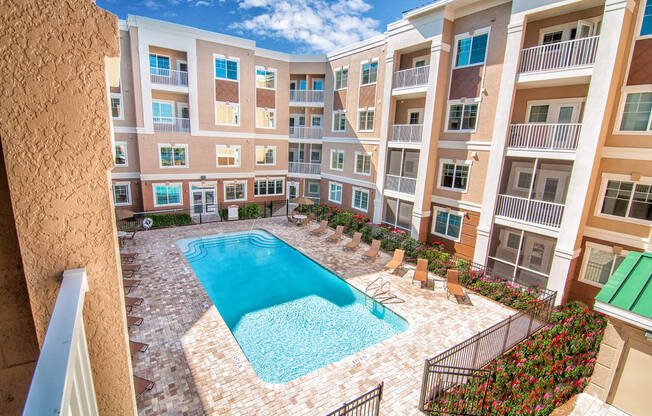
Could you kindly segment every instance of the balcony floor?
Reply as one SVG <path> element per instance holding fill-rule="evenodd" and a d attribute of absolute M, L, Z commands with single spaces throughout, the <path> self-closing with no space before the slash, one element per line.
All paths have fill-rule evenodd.
<path fill-rule="evenodd" d="M 143 304 L 134 308 L 130 315 L 144 317 L 142 326 L 130 329 L 131 340 L 149 343 L 150 349 L 133 357 L 134 374 L 156 381 L 154 389 L 137 398 L 140 415 L 182 414 L 187 415 L 249 415 L 253 414 L 290 415 L 326 414 L 374 387 L 381 381 L 386 382 L 380 413 L 388 415 L 421 414 L 417 409 L 424 360 L 437 354 L 514 313 L 506 307 L 475 294 L 469 294 L 473 306 L 464 306 L 446 298 L 442 283 L 438 283 L 434 291 L 411 285 L 411 270 L 403 278 L 380 271 L 391 256 L 383 252 L 374 263 L 361 260 L 362 249 L 355 253 L 344 253 L 341 248 L 348 238 L 337 244 L 324 243 L 322 238 L 309 237 L 307 231 L 290 224 L 283 217 L 256 221 L 256 226 L 270 231 L 362 290 L 381 273 L 392 282 L 392 292 L 407 302 L 388 306 L 408 320 L 410 326 L 408 330 L 392 338 L 286 384 L 268 384 L 258 378 L 229 330 L 175 243 L 177 239 L 210 234 L 247 230 L 252 226 L 251 220 L 170 228 L 137 233 L 134 243 L 126 243 L 125 251 L 141 253 L 136 260 L 143 265 L 136 278 L 141 278 L 141 284 L 128 295 L 146 298 Z"/>

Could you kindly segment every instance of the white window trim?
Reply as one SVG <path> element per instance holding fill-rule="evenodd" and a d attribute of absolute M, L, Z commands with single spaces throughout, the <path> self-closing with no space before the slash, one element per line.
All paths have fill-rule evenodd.
<path fill-rule="evenodd" d="M 343 171 L 344 169 L 344 159 L 345 155 L 344 150 L 336 149 L 331 149 L 330 152 L 329 168 L 330 170 L 339 171 Z M 336 154 L 340 154 L 338 153 L 342 153 L 342 168 L 334 168 L 333 165 L 333 156 Z"/>
<path fill-rule="evenodd" d="M 357 125 L 358 123 L 357 128 L 358 132 L 374 132 L 374 131 L 376 124 L 376 122 L 375 107 L 369 107 L 367 108 L 359 108 L 358 110 Z M 373 112 L 374 114 L 374 119 L 373 126 L 374 128 L 370 129 L 361 129 L 360 122 L 360 113 L 362 112 Z"/>
<path fill-rule="evenodd" d="M 361 175 L 367 176 L 371 176 L 372 153 L 368 152 L 355 151 L 354 163 L 354 173 Z M 361 172 L 357 170 L 357 159 L 359 155 L 362 156 L 368 156 L 369 158 L 370 164 L 370 168 L 368 173 Z"/>
<path fill-rule="evenodd" d="M 242 156 L 241 150 L 241 146 L 239 145 L 229 145 L 219 144 L 215 146 L 216 148 L 216 154 L 215 158 L 216 162 L 216 167 L 221 168 L 237 168 L 241 166 L 241 160 L 240 160 Z M 230 165 L 226 166 L 218 164 L 217 159 L 218 149 L 229 149 L 231 148 L 237 148 L 238 150 L 238 154 L 237 163 L 234 165 Z"/>
<path fill-rule="evenodd" d="M 637 184 L 652 185 L 652 177 L 647 177 L 643 176 L 637 181 L 632 180 L 631 175 L 603 173 L 599 192 L 594 211 L 594 216 L 596 217 L 609 219 L 629 223 L 633 223 L 648 226 L 652 225 L 652 221 L 642 220 L 637 218 L 625 217 L 602 213 L 601 211 L 604 201 L 607 184 L 608 180 L 612 180 L 630 182 Z M 632 191 L 634 192 L 635 187 Z M 629 212 L 629 205 L 628 210 Z"/>
<path fill-rule="evenodd" d="M 342 204 L 342 199 L 339 200 L 339 201 L 331 199 L 331 186 L 335 185 L 340 187 L 340 198 L 342 198 L 343 194 L 343 187 L 342 183 L 329 181 L 328 196 L 328 201 L 333 202 L 338 204 Z"/>
<path fill-rule="evenodd" d="M 128 142 L 120 141 L 115 141 L 114 144 L 114 166 L 117 167 L 127 167 L 129 166 L 128 161 L 129 161 L 128 152 Z M 123 164 L 118 164 L 116 161 L 115 146 L 124 146 L 125 152 L 125 163 Z"/>
<path fill-rule="evenodd" d="M 323 127 L 323 118 L 321 114 L 316 114 L 318 115 L 311 115 L 311 121 L 310 119 L 311 125 L 311 127 L 314 127 L 314 122 L 312 121 L 316 118 L 318 118 L 320 121 L 320 125 L 316 127 L 324 128 Z"/>
<path fill-rule="evenodd" d="M 648 130 L 644 131 L 637 131 L 621 130 L 620 128 L 622 121 L 625 102 L 628 94 L 635 93 L 644 93 L 648 92 L 652 93 L 652 84 L 650 85 L 622 86 L 621 93 L 616 120 L 614 125 L 613 134 L 620 135 L 645 135 L 647 136 L 652 135 L 652 129 L 649 128 L 652 121 L 652 112 L 648 120 Z M 652 39 L 652 34 L 648 36 Z"/>
<path fill-rule="evenodd" d="M 256 66 L 256 70 L 255 77 L 257 77 L 257 72 L 258 70 L 262 70 L 268 72 L 273 72 L 274 74 L 274 86 L 273 88 L 265 87 L 261 87 L 257 85 L 257 79 L 255 80 L 256 84 L 255 83 L 256 88 L 262 89 L 271 90 L 275 91 L 277 87 L 277 80 L 278 72 L 276 68 L 267 68 L 263 66 Z"/>
<path fill-rule="evenodd" d="M 120 107 L 120 113 L 118 117 L 112 117 L 113 120 L 124 120 L 125 118 L 125 113 L 123 105 L 124 103 L 121 84 L 120 83 L 120 88 L 121 92 L 119 93 L 110 93 L 110 100 L 116 98 L 120 99 L 120 104 L 119 109 Z M 111 106 L 110 104 L 110 109 L 112 109 Z M 110 103 L 111 105 L 111 100 Z"/>
<path fill-rule="evenodd" d="M 594 248 L 601 251 L 614 254 L 613 246 L 608 246 L 588 241 L 585 244 L 585 245 L 580 272 L 578 276 L 578 281 L 587 284 L 597 287 L 602 288 L 604 284 L 590 280 L 584 278 L 586 270 L 588 264 L 590 249 Z M 630 252 L 623 249 L 620 255 L 625 256 Z"/>
<path fill-rule="evenodd" d="M 579 97 L 575 98 L 552 99 L 540 100 L 528 100 L 526 104 L 526 111 L 524 123 L 529 124 L 548 124 L 548 122 L 539 123 L 529 122 L 532 107 L 534 106 L 549 105 L 549 111 L 548 116 L 550 116 L 550 110 L 556 108 L 565 104 L 579 104 L 579 108 L 577 116 L 578 118 L 578 123 L 580 123 L 580 116 L 584 105 L 586 101 L 586 97 Z M 555 122 L 550 124 L 556 124 Z"/>
<path fill-rule="evenodd" d="M 437 184 L 438 189 L 444 190 L 461 193 L 463 194 L 468 192 L 469 184 L 471 180 L 472 160 L 464 160 L 444 159 L 440 159 L 439 168 L 439 172 Z M 465 189 L 454 188 L 452 187 L 450 188 L 442 186 L 441 184 L 443 176 L 443 168 L 444 164 L 454 164 L 457 166 L 462 165 L 466 165 L 469 167 L 468 172 L 466 187 Z"/>
<path fill-rule="evenodd" d="M 431 234 L 441 237 L 454 242 L 460 242 L 462 233 L 465 213 L 463 212 L 455 211 L 450 209 L 437 206 L 433 206 L 432 213 L 432 221 Z M 449 226 L 450 220 L 450 215 L 458 216 L 461 218 L 460 223 L 460 231 L 458 237 L 454 238 L 446 234 L 440 234 L 435 231 L 436 224 L 436 220 L 438 212 L 445 212 L 449 215 L 446 226 L 447 231 Z"/>
<path fill-rule="evenodd" d="M 361 61 L 360 66 L 360 87 L 372 85 L 376 85 L 378 81 L 378 77 L 379 67 L 380 67 L 378 58 L 374 58 L 370 60 Z M 376 81 L 367 83 L 363 83 L 362 81 L 363 73 L 363 66 L 367 64 L 371 65 L 370 66 L 370 75 L 371 73 L 371 66 L 373 63 L 377 63 L 376 70 Z"/>
<path fill-rule="evenodd" d="M 589 22 L 593 24 L 592 32 L 595 32 L 595 25 L 602 20 L 602 16 L 596 16 L 598 17 L 587 18 L 556 25 L 546 27 L 539 29 L 538 47 L 539 46 L 543 45 L 543 41 L 544 35 L 555 32 L 563 31 L 562 42 L 570 40 L 570 33 L 572 29 L 577 28 L 580 21 L 585 22 Z"/>
<path fill-rule="evenodd" d="M 316 148 L 317 149 L 313 149 L 309 150 L 310 153 L 309 158 L 309 162 L 312 163 L 321 163 L 322 161 L 322 149 Z M 313 161 L 312 158 L 312 153 L 315 152 L 319 153 L 319 161 Z"/>
<path fill-rule="evenodd" d="M 486 62 L 490 45 L 491 35 L 491 27 L 486 27 L 476 30 L 474 30 L 472 34 L 469 32 L 459 34 L 454 36 L 454 42 L 452 54 L 451 53 L 453 69 L 465 68 L 477 66 L 482 66 L 486 65 Z M 487 42 L 485 52 L 484 60 L 480 63 L 461 65 L 457 66 L 455 60 L 456 62 L 459 40 L 484 34 L 484 32 L 488 34 L 487 38 Z"/>
<path fill-rule="evenodd" d="M 419 113 L 419 119 L 420 123 L 417 124 L 423 124 L 424 119 L 423 118 L 424 112 L 424 108 L 411 108 L 407 110 L 406 123 L 407 124 L 409 124 L 410 120 L 410 114 L 413 113 Z"/>
<path fill-rule="evenodd" d="M 182 65 L 180 64 L 186 64 L 187 67 L 187 61 L 185 60 L 180 60 L 180 59 L 176 61 L 177 65 L 176 66 L 177 71 L 181 72 L 180 66 Z"/>
<path fill-rule="evenodd" d="M 236 127 L 240 126 L 240 115 L 239 113 L 240 107 L 239 103 L 235 103 L 220 101 L 215 101 L 214 104 L 214 109 L 215 125 L 222 126 L 227 126 Z M 217 105 L 219 104 L 234 106 L 236 109 L 236 118 L 237 122 L 236 124 L 222 123 L 218 123 L 217 110 Z"/>
<path fill-rule="evenodd" d="M 189 104 L 185 102 L 176 102 L 177 117 L 180 119 L 182 119 L 182 111 L 184 108 L 189 110 Z"/>
<path fill-rule="evenodd" d="M 357 187 L 353 187 L 352 190 L 352 196 L 351 207 L 356 210 L 367 213 L 369 208 L 370 193 L 369 190 Z M 355 206 L 355 195 L 356 191 L 359 192 L 367 194 L 367 208 L 365 209 L 360 208 Z"/>
<path fill-rule="evenodd" d="M 234 180 L 236 181 L 227 181 L 223 182 L 223 187 L 224 201 L 227 202 L 231 202 L 246 201 L 247 199 L 247 181 L 240 181 Z M 243 191 L 243 198 L 241 199 L 227 199 L 227 186 L 230 185 L 236 185 L 239 184 L 244 184 Z"/>
<path fill-rule="evenodd" d="M 233 82 L 238 82 L 239 84 L 240 78 L 240 71 L 241 69 L 240 58 L 236 57 L 231 57 L 223 55 L 217 54 L 213 54 L 212 66 L 212 70 L 214 79 L 218 79 Z M 236 80 L 232 80 L 227 78 L 221 78 L 216 76 L 215 65 L 215 59 L 223 59 L 227 61 L 236 61 L 237 63 Z M 215 94 L 212 96 L 215 97 Z"/>
<path fill-rule="evenodd" d="M 183 205 L 183 183 L 152 183 L 153 202 L 153 206 L 156 207 L 179 206 Z M 156 201 L 156 186 L 174 187 L 178 186 L 180 190 L 179 195 L 180 195 L 180 199 L 179 203 L 175 204 L 158 204 Z"/>
<path fill-rule="evenodd" d="M 646 2 L 642 1 L 639 6 L 638 14 L 636 18 L 635 30 L 633 39 L 634 43 L 636 40 L 652 38 L 652 34 L 644 35 L 640 35 L 642 27 L 642 23 L 644 15 L 645 7 L 645 3 Z M 633 43 L 632 48 L 633 50 Z"/>
<path fill-rule="evenodd" d="M 285 188 L 286 184 L 284 178 L 282 177 L 268 177 L 270 178 L 264 177 L 266 178 L 254 178 L 254 196 L 255 198 L 271 196 L 281 196 L 285 194 Z M 265 182 L 266 184 L 270 181 L 279 181 L 277 180 L 281 180 L 282 184 L 282 191 L 281 193 L 277 193 L 271 194 L 268 193 L 264 195 L 256 195 L 255 190 L 255 183 L 258 182 Z M 298 187 L 298 182 L 297 184 L 297 189 Z"/>
<path fill-rule="evenodd" d="M 255 162 L 256 166 L 272 166 L 276 165 L 277 147 L 275 146 L 264 146 L 258 145 L 260 146 L 255 146 Z M 257 157 L 258 149 L 265 149 L 265 150 L 269 149 L 273 149 L 273 163 L 258 163 Z"/>
<path fill-rule="evenodd" d="M 168 71 L 170 71 L 173 69 L 171 63 L 172 65 L 172 61 L 171 56 L 157 53 L 150 53 L 152 52 L 148 53 L 148 61 L 151 55 L 158 57 L 168 58 L 169 66 Z M 151 63 L 149 63 L 148 67 L 149 65 L 148 71 L 151 76 Z M 158 70 L 159 70 L 159 66 L 154 67 Z M 171 72 L 170 74 L 170 78 L 172 76 Z M 160 75 L 156 74 L 158 75 L 156 76 L 162 76 Z M 157 62 L 158 64 L 158 59 Z"/>
<path fill-rule="evenodd" d="M 131 183 L 129 182 L 114 182 L 112 188 L 113 192 L 114 204 L 116 206 L 128 206 L 132 205 L 131 190 Z M 115 202 L 115 187 L 117 186 L 126 186 L 127 188 L 127 202 L 121 203 L 119 203 Z"/>
<path fill-rule="evenodd" d="M 276 113 L 276 109 L 272 108 L 256 107 L 256 113 L 255 117 L 256 121 L 256 128 L 259 129 L 263 129 L 274 130 L 278 127 L 276 127 L 277 122 Z M 258 119 L 257 114 L 258 110 L 262 110 L 266 112 L 272 112 L 273 114 L 274 125 L 273 127 L 263 126 L 259 126 L 258 123 Z"/>
<path fill-rule="evenodd" d="M 175 105 L 175 101 L 167 100 L 153 99 L 151 104 L 155 103 L 162 104 L 170 104 L 172 108 L 172 112 L 171 110 L 172 115 L 170 118 L 174 119 L 175 117 L 175 111 L 176 107 Z M 173 119 L 170 123 L 160 122 L 159 120 L 158 124 L 174 124 L 174 120 Z M 159 116 L 159 118 L 168 118 L 163 116 Z M 153 118 L 154 120 L 154 115 Z"/>
<path fill-rule="evenodd" d="M 333 110 L 332 119 L 332 123 L 331 128 L 332 126 L 332 132 L 346 132 L 346 110 Z M 345 119 L 344 129 L 343 130 L 335 129 L 335 114 L 337 113 L 343 115 Z"/>
<path fill-rule="evenodd" d="M 320 183 L 318 182 L 308 182 L 308 188 L 307 193 L 313 195 L 319 194 L 320 192 Z M 316 185 L 317 186 L 317 190 L 316 192 L 312 192 L 311 193 L 310 188 L 312 185 Z"/>
<path fill-rule="evenodd" d="M 333 77 L 334 82 L 333 87 L 334 87 L 334 91 L 347 90 L 348 90 L 348 88 L 349 72 L 348 74 L 349 67 L 347 64 L 346 66 L 335 68 L 333 71 Z M 347 83 L 346 87 L 336 88 L 336 73 L 339 71 L 344 71 L 342 70 L 347 70 Z"/>
<path fill-rule="evenodd" d="M 158 150 L 158 154 L 159 168 L 164 169 L 184 169 L 189 167 L 188 144 L 178 144 L 162 143 L 158 143 L 157 150 Z M 185 154 L 185 164 L 182 166 L 163 166 L 161 157 L 161 153 L 160 151 L 162 147 L 171 147 L 174 152 L 174 148 L 185 148 L 184 156 Z M 174 154 L 173 157 L 174 159 Z"/>
<path fill-rule="evenodd" d="M 313 78 L 312 81 L 312 90 L 315 91 L 323 91 L 325 86 L 325 79 L 323 78 Z M 322 83 L 322 90 L 316 90 L 315 87 L 315 81 L 321 81 Z"/>
<path fill-rule="evenodd" d="M 445 127 L 444 131 L 448 133 L 461 133 L 472 134 L 477 132 L 480 117 L 481 103 L 481 97 L 477 97 L 473 98 L 469 98 L 457 100 L 448 100 L 446 110 Z M 465 105 L 472 104 L 477 104 L 477 114 L 476 121 L 474 129 L 470 129 L 450 130 L 449 127 L 450 110 L 452 106 L 457 104 L 461 104 Z"/>

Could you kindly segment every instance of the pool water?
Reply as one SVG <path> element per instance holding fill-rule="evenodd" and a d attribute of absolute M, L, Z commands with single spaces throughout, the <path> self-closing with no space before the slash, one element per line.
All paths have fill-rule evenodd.
<path fill-rule="evenodd" d="M 224 234 L 179 240 L 178 245 L 259 377 L 268 383 L 284 383 L 295 379 L 385 340 L 406 330 L 408 325 L 404 319 L 389 309 L 373 300 L 312 260 L 266 231 L 254 230 L 250 232 Z"/>

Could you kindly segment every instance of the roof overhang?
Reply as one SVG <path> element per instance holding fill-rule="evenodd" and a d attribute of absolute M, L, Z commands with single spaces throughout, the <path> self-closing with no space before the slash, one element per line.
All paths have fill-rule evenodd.
<path fill-rule="evenodd" d="M 632 325 L 643 329 L 647 331 L 652 331 L 652 319 L 612 305 L 596 300 L 594 306 L 594 310 Z"/>

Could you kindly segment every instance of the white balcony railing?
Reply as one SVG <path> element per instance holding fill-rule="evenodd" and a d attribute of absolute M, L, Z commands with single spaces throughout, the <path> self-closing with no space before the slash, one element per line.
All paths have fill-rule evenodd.
<path fill-rule="evenodd" d="M 396 124 L 391 126 L 390 141 L 400 142 L 415 143 L 420 143 L 422 140 L 423 124 Z"/>
<path fill-rule="evenodd" d="M 167 117 L 154 117 L 153 121 L 154 125 L 154 132 L 190 132 L 190 123 L 189 118 Z"/>
<path fill-rule="evenodd" d="M 520 73 L 543 71 L 555 70 L 592 65 L 595 61 L 599 39 L 599 36 L 583 38 L 522 49 L 520 69 Z"/>
<path fill-rule="evenodd" d="M 58 415 L 97 415 L 98 413 L 83 320 L 84 295 L 88 288 L 85 269 L 73 269 L 63 272 L 63 279 L 51 317 L 32 380 L 23 412 L 23 416 Z"/>
<path fill-rule="evenodd" d="M 428 84 L 429 72 L 429 66 L 422 66 L 394 72 L 393 77 L 393 88 L 403 88 L 423 86 Z"/>
<path fill-rule="evenodd" d="M 508 147 L 523 149 L 544 150 L 576 150 L 582 126 L 580 123 L 542 124 L 512 124 L 510 127 L 510 133 L 508 143 Z"/>
<path fill-rule="evenodd" d="M 321 172 L 321 163 L 293 162 L 288 162 L 288 172 L 291 173 L 308 174 L 319 175 Z"/>
<path fill-rule="evenodd" d="M 173 86 L 188 86 L 188 75 L 187 71 L 182 71 L 159 68 L 150 68 L 150 77 L 151 83 L 156 84 L 166 85 Z"/>
<path fill-rule="evenodd" d="M 289 131 L 289 137 L 294 138 L 302 138 L 319 139 L 323 139 L 323 129 L 320 127 L 314 127 L 294 126 L 290 126 Z"/>
<path fill-rule="evenodd" d="M 416 184 L 416 179 L 414 178 L 404 177 L 387 174 L 385 182 L 385 189 L 389 190 L 403 193 L 413 195 L 415 194 Z"/>
<path fill-rule="evenodd" d="M 496 208 L 496 215 L 531 223 L 550 227 L 559 228 L 560 226 L 564 210 L 564 205 L 562 204 L 548 202 L 501 194 L 499 193 Z"/>
<path fill-rule="evenodd" d="M 324 100 L 324 90 L 295 90 L 290 90 L 290 102 L 299 103 L 313 103 L 317 104 L 319 103 L 323 104 Z"/>

